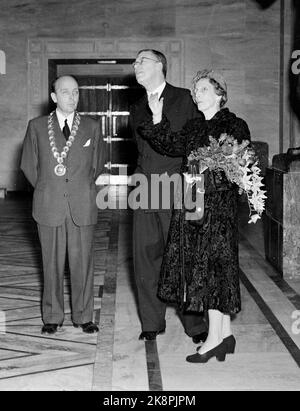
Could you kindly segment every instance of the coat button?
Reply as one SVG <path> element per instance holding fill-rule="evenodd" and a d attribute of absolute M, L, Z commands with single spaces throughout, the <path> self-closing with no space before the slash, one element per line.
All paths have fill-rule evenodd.
<path fill-rule="evenodd" d="M 69 182 L 69 179 L 67 178 L 64 180 L 67 182 Z"/>

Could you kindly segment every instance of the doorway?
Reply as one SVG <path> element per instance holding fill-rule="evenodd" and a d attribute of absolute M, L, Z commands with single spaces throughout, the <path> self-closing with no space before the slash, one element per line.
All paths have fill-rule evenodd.
<path fill-rule="evenodd" d="M 105 172 L 110 175 L 110 184 L 127 184 L 127 177 L 133 173 L 136 165 L 137 152 L 135 144 L 133 140 L 129 124 L 129 111 L 130 105 L 139 99 L 144 92 L 142 87 L 136 82 L 132 67 L 133 59 L 106 59 L 102 60 L 90 59 L 71 59 L 54 59 L 48 60 L 49 86 L 49 95 L 51 91 L 51 85 L 54 79 L 58 76 L 69 74 L 75 76 L 78 82 L 80 91 L 80 96 L 77 110 L 84 116 L 89 116 L 100 122 L 100 137 L 105 141 L 107 149 L 106 149 Z M 49 99 L 50 111 L 54 108 L 50 95 Z"/>

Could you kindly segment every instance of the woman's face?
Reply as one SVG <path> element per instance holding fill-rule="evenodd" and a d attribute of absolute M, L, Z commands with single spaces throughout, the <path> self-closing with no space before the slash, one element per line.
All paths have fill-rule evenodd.
<path fill-rule="evenodd" d="M 220 104 L 221 96 L 217 95 L 213 86 L 208 79 L 200 79 L 196 84 L 194 91 L 195 101 L 197 105 L 199 110 L 203 112 L 210 110 L 214 110 L 218 111 L 220 108 Z"/>

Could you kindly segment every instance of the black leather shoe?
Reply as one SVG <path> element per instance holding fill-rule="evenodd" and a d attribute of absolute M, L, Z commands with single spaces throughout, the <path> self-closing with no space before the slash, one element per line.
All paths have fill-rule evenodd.
<path fill-rule="evenodd" d="M 157 335 L 165 332 L 165 329 L 158 331 L 144 331 L 140 334 L 139 339 L 140 340 L 145 340 L 149 341 L 152 340 L 156 340 L 156 337 Z"/>
<path fill-rule="evenodd" d="M 90 334 L 95 333 L 99 331 L 99 329 L 97 325 L 90 321 L 90 322 L 82 324 L 79 324 L 73 323 L 73 326 L 76 328 L 80 327 L 81 329 L 82 327 L 83 332 Z"/>
<path fill-rule="evenodd" d="M 234 336 L 232 335 L 229 336 L 223 339 L 223 343 L 224 343 L 226 347 L 227 353 L 232 354 L 234 353 L 236 344 L 236 340 Z"/>
<path fill-rule="evenodd" d="M 192 337 L 192 341 L 196 344 L 203 343 L 206 341 L 208 334 L 207 332 L 202 332 L 202 333 L 195 335 Z"/>
<path fill-rule="evenodd" d="M 226 358 L 227 348 L 223 341 L 219 345 L 208 351 L 203 354 L 196 353 L 192 355 L 190 355 L 186 357 L 186 361 L 193 363 L 204 363 L 208 362 L 209 359 L 215 356 L 216 357 L 218 361 L 225 361 Z"/>
<path fill-rule="evenodd" d="M 42 328 L 41 333 L 44 334 L 55 334 L 57 330 L 58 326 L 58 324 L 53 324 L 47 323 L 49 324 L 44 324 L 44 326 Z"/>

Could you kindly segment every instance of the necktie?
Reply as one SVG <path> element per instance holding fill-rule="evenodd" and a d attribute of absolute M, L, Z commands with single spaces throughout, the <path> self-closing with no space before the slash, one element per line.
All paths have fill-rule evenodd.
<path fill-rule="evenodd" d="M 67 122 L 67 119 L 65 119 L 65 124 L 62 131 L 64 135 L 66 140 L 68 140 L 70 134 L 70 130 Z"/>

